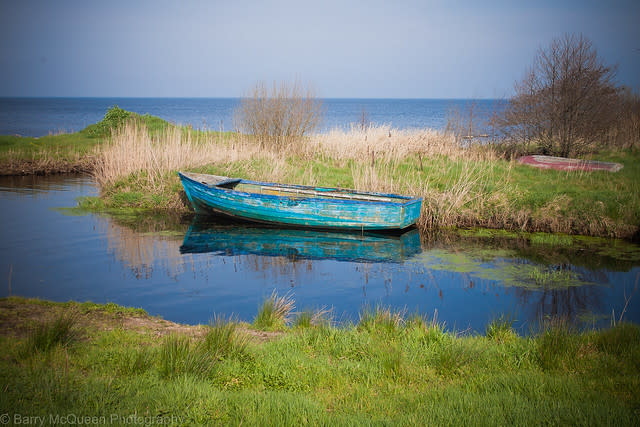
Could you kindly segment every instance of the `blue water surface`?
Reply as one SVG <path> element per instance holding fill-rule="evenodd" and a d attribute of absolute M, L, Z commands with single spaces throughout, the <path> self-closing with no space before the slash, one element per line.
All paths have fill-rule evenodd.
<path fill-rule="evenodd" d="M 233 114 L 240 102 L 240 98 L 0 98 L 0 135 L 42 136 L 50 134 L 75 132 L 101 120 L 110 106 L 117 105 L 121 108 L 141 114 L 151 114 L 177 124 L 190 125 L 196 129 L 234 130 Z M 323 99 L 324 117 L 320 130 L 336 128 L 347 128 L 353 123 L 361 123 L 364 117 L 366 123 L 385 124 L 398 129 L 423 128 L 444 129 L 447 124 L 447 118 L 456 116 L 456 112 L 466 117 L 473 111 L 473 119 L 478 123 L 484 122 L 504 104 L 498 100 L 432 99 Z"/>
<path fill-rule="evenodd" d="M 324 234 L 317 235 L 214 223 L 203 227 L 189 221 L 172 226 L 159 225 L 144 227 L 107 216 L 79 213 L 59 208 L 75 206 L 77 197 L 97 194 L 96 185 L 87 177 L 56 176 L 52 177 L 0 177 L 0 297 L 15 295 L 58 301 L 113 302 L 127 306 L 142 307 L 151 314 L 190 324 L 207 323 L 214 314 L 234 315 L 251 322 L 261 302 L 275 290 L 280 295 L 288 294 L 295 300 L 297 309 L 331 307 L 337 320 L 356 321 L 363 308 L 379 306 L 434 317 L 453 330 L 483 333 L 489 321 L 504 315 L 512 319 L 517 330 L 526 335 L 541 319 L 564 317 L 588 326 L 605 326 L 624 312 L 624 319 L 640 323 L 640 293 L 635 292 L 640 274 L 640 262 L 563 251 L 545 259 L 544 251 L 526 256 L 501 244 L 465 244 L 455 241 L 424 241 L 411 234 L 400 240 L 378 238 L 343 244 L 345 238 Z M 529 277 L 531 269 L 567 269 L 573 280 L 538 287 Z"/>

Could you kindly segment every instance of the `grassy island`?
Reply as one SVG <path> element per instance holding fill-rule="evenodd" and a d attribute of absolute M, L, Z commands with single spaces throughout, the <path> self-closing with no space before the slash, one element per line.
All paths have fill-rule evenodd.
<path fill-rule="evenodd" d="M 264 303 L 252 324 L 236 323 L 230 319 L 214 318 L 209 325 L 183 326 L 151 316 L 138 309 L 88 303 L 57 303 L 11 297 L 0 300 L 0 380 L 4 391 L 0 395 L 0 409 L 11 416 L 49 416 L 116 417 L 122 422 L 132 416 L 151 422 L 182 424 L 286 425 L 317 424 L 345 425 L 394 424 L 508 424 L 637 425 L 640 418 L 640 374 L 640 327 L 623 323 L 602 331 L 576 331 L 561 322 L 552 322 L 525 338 L 512 332 L 508 319 L 496 319 L 482 335 L 467 335 L 449 331 L 438 321 L 381 308 L 362 313 L 357 324 L 335 325 L 326 311 L 294 313 L 292 300 L 274 295 Z"/>

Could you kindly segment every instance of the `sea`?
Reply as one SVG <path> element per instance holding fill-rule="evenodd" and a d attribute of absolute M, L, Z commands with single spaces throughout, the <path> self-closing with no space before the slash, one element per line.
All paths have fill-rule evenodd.
<path fill-rule="evenodd" d="M 115 106 L 141 114 L 154 115 L 176 124 L 189 125 L 196 129 L 234 131 L 234 112 L 241 103 L 241 98 L 69 98 L 52 98 L 0 98 L 0 135 L 13 135 L 37 137 L 52 134 L 73 133 L 101 120 L 110 107 Z M 333 129 L 347 129 L 351 126 L 361 124 L 388 125 L 396 129 L 429 128 L 443 130 L 449 119 L 473 117 L 474 123 L 484 124 L 504 104 L 500 99 L 375 99 L 331 98 L 321 100 L 324 112 L 319 131 L 327 131 Z"/>

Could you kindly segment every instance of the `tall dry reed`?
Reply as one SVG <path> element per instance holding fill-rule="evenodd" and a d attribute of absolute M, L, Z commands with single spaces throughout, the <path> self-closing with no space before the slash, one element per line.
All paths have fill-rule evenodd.
<path fill-rule="evenodd" d="M 479 149 L 474 146 L 465 146 L 457 142 L 456 137 L 453 133 L 430 129 L 410 129 L 402 130 L 393 128 L 389 125 L 375 125 L 361 126 L 353 123 L 349 129 L 333 129 L 325 133 L 316 134 L 306 142 L 303 151 L 309 154 L 319 154 L 336 159 L 349 159 L 367 161 L 374 161 L 380 159 L 392 159 L 399 160 L 411 155 L 415 155 L 426 158 L 436 156 L 446 156 L 452 158 L 464 158 L 476 160 L 491 160 L 496 158 L 495 151 Z"/>
<path fill-rule="evenodd" d="M 349 130 L 334 129 L 307 142 L 305 149 L 307 153 L 319 153 L 327 158 L 335 160 L 353 160 L 350 165 L 354 186 L 358 190 L 410 194 L 423 198 L 423 207 L 419 225 L 424 229 L 457 225 L 476 225 L 474 218 L 482 216 L 488 207 L 493 216 L 487 225 L 504 220 L 501 216 L 508 212 L 507 189 L 512 163 L 505 170 L 495 167 L 498 154 L 489 147 L 461 144 L 453 133 L 427 129 L 398 130 L 386 125 L 370 125 L 365 127 L 353 125 Z"/>
<path fill-rule="evenodd" d="M 172 126 L 156 136 L 151 136 L 146 127 L 130 122 L 116 131 L 106 145 L 96 149 L 96 164 L 93 174 L 101 186 L 112 184 L 122 178 L 134 173 L 143 172 L 147 174 L 150 184 L 155 187 L 163 178 L 164 174 L 187 168 L 222 162 L 234 162 L 248 159 L 258 155 L 260 148 L 239 139 L 230 142 L 224 141 L 216 134 L 195 135 L 192 131 Z"/>

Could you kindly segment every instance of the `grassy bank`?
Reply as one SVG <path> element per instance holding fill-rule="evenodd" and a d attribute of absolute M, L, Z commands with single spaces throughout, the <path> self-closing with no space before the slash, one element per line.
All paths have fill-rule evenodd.
<path fill-rule="evenodd" d="M 106 113 L 103 119 L 99 122 L 88 126 L 80 132 L 52 134 L 40 137 L 24 137 L 17 135 L 0 135 L 0 175 L 42 175 L 62 173 L 92 173 L 95 167 L 95 163 L 100 151 L 100 146 L 110 139 L 112 131 L 117 130 L 127 122 L 132 121 L 142 125 L 152 134 L 157 134 L 171 126 L 168 122 L 157 117 L 130 112 L 113 105 Z"/>
<path fill-rule="evenodd" d="M 393 423 L 398 424 L 598 424 L 637 425 L 639 418 L 640 327 L 624 323 L 603 331 L 573 331 L 560 322 L 550 323 L 530 337 L 516 336 L 505 318 L 494 321 L 483 336 L 469 336 L 448 332 L 436 320 L 413 317 L 380 308 L 363 313 L 358 324 L 336 327 L 326 313 L 294 313 L 273 299 L 259 310 L 253 325 L 233 323 L 219 317 L 206 326 L 179 325 L 149 316 L 140 311 L 112 305 L 57 303 L 11 298 L 0 300 L 1 334 L 0 379 L 3 392 L 0 396 L 0 411 L 11 416 L 48 416 L 104 417 L 125 420 L 130 416 L 188 424 L 231 424 L 268 425 Z"/>
<path fill-rule="evenodd" d="M 91 172 L 95 158 L 93 154 L 94 149 L 102 140 L 98 138 L 92 138 L 81 132 L 71 134 L 50 135 L 37 138 L 4 135 L 0 136 L 0 175 L 43 175 L 57 173 Z"/>

